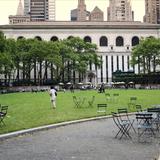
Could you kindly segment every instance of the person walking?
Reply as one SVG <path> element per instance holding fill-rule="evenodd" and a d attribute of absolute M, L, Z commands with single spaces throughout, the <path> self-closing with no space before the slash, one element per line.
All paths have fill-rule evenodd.
<path fill-rule="evenodd" d="M 57 91 L 54 86 L 51 86 L 49 93 L 51 98 L 51 103 L 54 110 L 56 107 L 56 101 Z"/>
<path fill-rule="evenodd" d="M 104 83 L 102 83 L 99 89 L 99 93 L 105 93 L 105 87 Z"/>

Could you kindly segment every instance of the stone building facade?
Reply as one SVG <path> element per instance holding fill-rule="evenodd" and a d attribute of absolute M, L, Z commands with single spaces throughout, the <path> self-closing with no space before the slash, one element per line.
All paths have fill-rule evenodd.
<path fill-rule="evenodd" d="M 76 22 L 62 21 L 60 22 L 56 21 L 54 22 L 42 22 L 41 24 L 34 22 L 30 22 L 29 24 L 9 25 L 4 25 L 0 26 L 0 30 L 4 32 L 5 36 L 8 38 L 12 38 L 17 39 L 22 37 L 29 38 L 33 38 L 38 37 L 44 40 L 50 41 L 51 40 L 56 40 L 65 39 L 71 36 L 75 37 L 79 37 L 85 40 L 85 41 L 89 41 L 96 44 L 98 48 L 97 53 L 101 58 L 103 62 L 102 66 L 96 70 L 95 65 L 91 64 L 88 68 L 88 73 L 92 72 L 95 74 L 95 78 L 93 79 L 93 83 L 110 82 L 112 81 L 112 73 L 117 70 L 127 71 L 129 70 L 133 70 L 137 73 L 140 73 L 142 68 L 138 65 L 132 67 L 130 63 L 131 57 L 131 53 L 132 47 L 139 43 L 139 41 L 142 37 L 146 37 L 153 36 L 160 39 L 160 26 L 156 24 L 147 24 L 139 22 L 100 22 L 102 23 L 96 22 Z M 86 74 L 84 81 L 88 81 L 88 75 Z M 79 82 L 77 73 L 76 82 Z"/>

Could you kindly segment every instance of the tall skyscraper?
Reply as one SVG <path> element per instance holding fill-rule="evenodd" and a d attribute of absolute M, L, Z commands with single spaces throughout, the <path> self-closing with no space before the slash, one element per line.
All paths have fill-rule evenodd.
<path fill-rule="evenodd" d="M 156 24 L 160 24 L 160 0 L 145 0 L 145 11 L 144 22 L 146 22 Z"/>
<path fill-rule="evenodd" d="M 49 18 L 48 16 L 49 20 L 53 20 L 53 22 L 56 18 L 55 15 L 56 15 L 55 11 L 56 12 L 55 2 L 56 4 L 55 0 L 48 0 L 48 14 Z"/>
<path fill-rule="evenodd" d="M 130 0 L 109 0 L 109 7 L 107 9 L 107 15 L 108 21 L 133 21 L 133 16 L 134 18 L 133 12 L 131 8 L 131 4 Z"/>
<path fill-rule="evenodd" d="M 30 13 L 31 21 L 42 21 L 51 20 L 55 20 L 55 0 L 30 0 Z M 24 0 L 27 1 L 29 0 Z"/>
<path fill-rule="evenodd" d="M 48 5 L 45 0 L 31 0 L 30 5 L 30 13 L 31 21 L 43 21 L 48 20 L 48 12 L 46 12 L 45 8 L 49 6 Z"/>
<path fill-rule="evenodd" d="M 30 13 L 30 0 L 24 0 L 24 15 L 29 15 Z"/>
<path fill-rule="evenodd" d="M 90 12 L 86 10 L 85 0 L 78 0 L 78 5 L 77 9 L 71 10 L 71 21 L 88 21 L 89 20 Z"/>
<path fill-rule="evenodd" d="M 78 7 L 77 20 L 80 21 L 86 21 L 87 20 L 87 16 L 86 7 L 85 0 L 78 0 Z"/>

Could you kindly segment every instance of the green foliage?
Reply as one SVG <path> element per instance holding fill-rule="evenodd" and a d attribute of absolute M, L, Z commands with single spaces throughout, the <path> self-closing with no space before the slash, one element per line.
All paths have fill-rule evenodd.
<path fill-rule="evenodd" d="M 5 39 L 4 35 L 2 31 L 0 31 L 0 54 L 2 51 L 3 53 L 6 45 L 5 44 Z"/>
<path fill-rule="evenodd" d="M 6 74 L 7 75 L 8 74 L 10 76 L 14 67 L 14 61 L 13 63 L 12 58 L 10 54 L 11 53 L 6 52 L 4 53 L 0 53 L 0 73 L 2 74 Z"/>
<path fill-rule="evenodd" d="M 71 54 L 72 53 L 71 57 L 73 62 L 75 61 L 74 66 L 73 64 L 73 69 L 74 69 L 80 72 L 81 73 L 85 73 L 90 62 L 91 63 L 96 64 L 98 67 L 101 63 L 99 56 L 97 56 L 96 51 L 97 51 L 97 47 L 96 44 L 94 44 L 86 42 L 78 37 L 74 37 L 72 38 L 68 39 L 70 40 L 65 40 L 65 44 L 71 48 L 72 50 Z"/>
<path fill-rule="evenodd" d="M 142 68 L 143 66 L 143 70 L 144 74 L 146 71 L 147 73 L 151 72 L 151 64 L 153 69 L 154 67 L 154 71 L 156 71 L 156 68 L 159 64 L 160 66 L 160 39 L 158 38 L 153 37 L 149 37 L 145 39 L 141 39 L 140 43 L 138 45 L 133 48 L 132 53 L 132 61 L 131 61 L 133 65 L 138 64 L 140 64 Z"/>
<path fill-rule="evenodd" d="M 68 76 L 68 70 L 77 71 L 83 75 L 87 70 L 89 63 L 96 64 L 98 67 L 101 63 L 100 58 L 96 55 L 97 48 L 95 44 L 87 43 L 78 37 L 58 41 L 54 42 L 50 41 L 40 41 L 36 39 L 28 39 L 22 38 L 17 40 L 11 39 L 5 39 L 3 34 L 4 33 L 0 32 L 0 62 L 4 61 L 0 65 L 0 74 L 7 74 L 9 79 L 11 76 L 11 72 L 13 77 L 17 77 L 19 80 L 19 76 L 20 70 L 23 75 L 23 79 L 27 79 L 27 81 L 31 81 L 30 80 L 31 71 L 34 70 L 35 75 L 34 76 L 34 82 L 36 79 L 38 73 L 39 84 L 41 84 L 41 81 L 47 77 L 47 69 L 50 68 L 52 75 L 51 79 L 56 81 L 58 80 L 62 80 L 62 74 Z M 42 70 L 46 70 L 43 75 Z"/>

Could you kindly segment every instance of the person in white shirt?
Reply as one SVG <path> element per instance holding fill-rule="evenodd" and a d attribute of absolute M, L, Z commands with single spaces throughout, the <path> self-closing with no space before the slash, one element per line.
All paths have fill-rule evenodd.
<path fill-rule="evenodd" d="M 51 98 L 51 103 L 54 110 L 56 107 L 56 100 L 57 92 L 55 88 L 53 87 L 55 86 L 51 86 L 49 93 Z"/>

